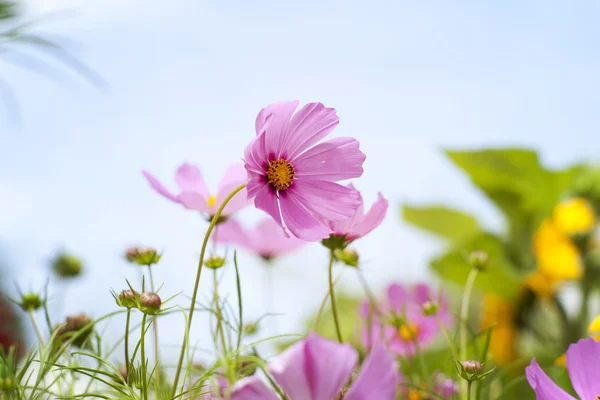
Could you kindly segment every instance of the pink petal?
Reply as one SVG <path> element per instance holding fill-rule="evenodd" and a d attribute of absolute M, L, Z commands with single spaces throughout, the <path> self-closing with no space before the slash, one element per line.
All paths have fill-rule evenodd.
<path fill-rule="evenodd" d="M 536 393 L 536 400 L 575 400 L 572 396 L 567 393 L 550 379 L 540 367 L 535 359 L 533 359 L 530 365 L 526 369 L 526 376 L 529 383 L 532 388 Z M 588 398 L 592 399 L 595 397 L 590 397 Z"/>
<path fill-rule="evenodd" d="M 227 196 L 228 196 L 239 186 L 248 182 L 248 174 L 243 163 L 238 162 L 230 165 L 219 183 L 217 190 L 215 206 L 215 213 Z M 232 198 L 225 207 L 223 214 L 227 215 L 239 210 L 246 206 L 247 202 L 247 193 L 246 189 L 243 189 Z"/>
<path fill-rule="evenodd" d="M 264 175 L 258 174 L 252 171 L 249 174 L 250 179 L 246 187 L 248 199 L 253 199 L 257 194 L 260 191 L 264 188 L 268 187 L 268 184 Z"/>
<path fill-rule="evenodd" d="M 344 220 L 338 220 L 336 221 L 332 220 L 328 221 L 329 225 L 332 230 L 334 234 L 342 235 L 346 235 L 349 240 L 353 240 L 359 237 L 356 234 L 357 227 L 363 219 L 364 215 L 364 205 L 362 197 L 360 192 L 356 191 L 360 203 L 354 214 L 351 218 Z M 345 186 L 352 190 L 356 190 L 352 184 L 349 184 Z"/>
<path fill-rule="evenodd" d="M 284 153 L 288 160 L 294 159 L 300 154 L 325 137 L 338 125 L 339 119 L 334 108 L 327 108 L 321 103 L 308 103 L 294 115 L 289 126 L 289 132 L 283 144 Z"/>
<path fill-rule="evenodd" d="M 420 306 L 429 301 L 438 300 L 431 294 L 432 290 L 428 285 L 423 283 L 419 283 L 413 287 L 414 299 Z"/>
<path fill-rule="evenodd" d="M 362 366 L 358 376 L 343 400 L 363 400 L 367 399 L 392 400 L 396 399 L 396 387 L 399 377 L 397 373 L 398 367 L 393 357 L 387 350 L 385 346 L 382 342 L 378 342 L 374 347 Z"/>
<path fill-rule="evenodd" d="M 269 365 L 269 370 L 278 384 L 291 399 L 322 400 L 330 400 L 336 398 L 338 394 L 350 377 L 358 359 L 358 352 L 348 344 L 342 344 L 322 338 L 312 332 L 304 340 L 293 345 Z"/>
<path fill-rule="evenodd" d="M 317 145 L 309 149 L 292 161 L 296 174 L 296 179 L 305 179 L 307 178 L 328 181 L 337 181 L 360 177 L 363 173 L 362 165 L 366 159 L 366 155 L 359 150 L 359 142 L 353 138 L 342 137 L 333 139 Z"/>
<path fill-rule="evenodd" d="M 200 211 L 202 213 L 210 213 L 211 210 L 209 206 L 206 198 L 201 195 L 197 193 L 191 192 L 180 193 L 176 198 L 176 201 L 183 205 L 187 209 Z"/>
<path fill-rule="evenodd" d="M 303 206 L 322 219 L 327 220 L 343 220 L 351 218 L 356 212 L 360 204 L 360 194 L 356 191 L 335 183 L 326 181 L 310 180 L 296 180 L 290 189 L 284 194 L 290 193 L 301 202 Z"/>
<path fill-rule="evenodd" d="M 264 382 L 258 376 L 250 376 L 242 379 L 235 383 L 231 395 L 231 400 L 278 400 L 278 398 L 270 388 L 266 386 Z"/>
<path fill-rule="evenodd" d="M 273 159 L 278 160 L 281 156 L 281 149 L 288 135 L 291 119 L 293 114 L 299 103 L 298 101 L 286 101 L 272 104 L 268 106 L 259 113 L 256 124 L 257 132 L 259 134 L 261 129 L 265 131 L 265 149 L 269 159 Z M 269 124 L 265 129 L 264 125 L 268 114 L 270 114 Z"/>
<path fill-rule="evenodd" d="M 373 205 L 369 211 L 365 215 L 361 223 L 357 228 L 357 236 L 362 237 L 369 233 L 378 226 L 379 226 L 384 219 L 388 208 L 388 201 L 379 192 L 377 201 Z"/>
<path fill-rule="evenodd" d="M 262 189 L 258 192 L 255 198 L 255 206 L 259 209 L 264 211 L 269 214 L 278 225 L 283 228 L 283 224 L 281 218 L 280 207 L 278 202 L 277 195 L 275 191 L 270 189 L 267 185 L 264 185 Z"/>
<path fill-rule="evenodd" d="M 296 198 L 294 194 L 287 191 L 279 194 L 281 211 L 285 225 L 294 236 L 300 239 L 308 241 L 317 241 L 329 237 L 330 233 L 330 229 L 323 224 L 319 219 L 310 213 L 308 211 L 300 200 Z"/>
<path fill-rule="evenodd" d="M 146 178 L 150 184 L 153 189 L 158 193 L 162 195 L 170 200 L 175 202 L 179 202 L 175 196 L 169 191 L 152 175 L 146 171 L 142 171 L 143 174 Z"/>
<path fill-rule="evenodd" d="M 399 284 L 394 283 L 388 286 L 387 292 L 387 296 L 389 305 L 394 311 L 398 313 L 402 313 L 406 305 L 410 300 L 408 293 L 405 287 Z"/>
<path fill-rule="evenodd" d="M 207 199 L 210 195 L 207 187 L 200 170 L 197 166 L 189 163 L 185 163 L 176 170 L 175 181 L 182 192 L 190 192 L 195 193 Z"/>
<path fill-rule="evenodd" d="M 218 243 L 247 247 L 249 243 L 249 238 L 245 228 L 235 219 L 231 218 L 225 222 L 218 225 L 215 228 L 214 240 Z"/>
<path fill-rule="evenodd" d="M 591 338 L 580 339 L 577 343 L 569 345 L 566 355 L 568 371 L 570 376 L 573 387 L 579 396 L 583 399 L 596 399 L 600 394 L 600 343 Z"/>

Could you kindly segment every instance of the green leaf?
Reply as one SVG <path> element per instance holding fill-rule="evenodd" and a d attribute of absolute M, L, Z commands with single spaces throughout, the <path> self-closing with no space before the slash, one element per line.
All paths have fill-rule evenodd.
<path fill-rule="evenodd" d="M 432 206 L 420 207 L 405 205 L 402 208 L 402 215 L 404 220 L 413 225 L 454 242 L 463 241 L 480 232 L 481 228 L 475 217 L 460 211 L 440 206 Z"/>
<path fill-rule="evenodd" d="M 510 300 L 516 298 L 521 280 L 521 276 L 516 271 L 515 267 L 507 256 L 504 244 L 497 236 L 486 233 L 481 233 L 465 243 L 457 245 L 447 253 L 431 262 L 431 267 L 442 279 L 463 285 L 466 281 L 471 268 L 466 257 L 473 251 L 480 250 L 485 251 L 489 257 L 489 261 L 485 270 L 478 274 L 474 285 L 476 289 L 495 293 Z"/>

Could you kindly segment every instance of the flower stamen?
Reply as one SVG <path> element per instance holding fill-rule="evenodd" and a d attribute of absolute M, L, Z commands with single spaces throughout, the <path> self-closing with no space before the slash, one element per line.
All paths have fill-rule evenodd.
<path fill-rule="evenodd" d="M 207 200 L 208 206 L 212 208 L 215 206 L 216 202 L 216 196 L 210 196 Z"/>
<path fill-rule="evenodd" d="M 417 336 L 419 329 L 417 325 L 409 322 L 400 326 L 398 329 L 398 334 L 399 338 L 406 342 L 412 342 L 415 337 Z"/>
<path fill-rule="evenodd" d="M 268 183 L 278 191 L 282 191 L 286 190 L 291 186 L 293 181 L 295 177 L 295 170 L 291 163 L 284 159 L 277 160 L 269 160 L 269 167 L 267 171 L 267 179 Z"/>

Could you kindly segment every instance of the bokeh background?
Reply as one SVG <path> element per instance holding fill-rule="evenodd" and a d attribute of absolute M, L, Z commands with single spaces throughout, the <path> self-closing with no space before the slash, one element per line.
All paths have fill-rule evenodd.
<path fill-rule="evenodd" d="M 165 252 L 155 273 L 165 295 L 191 291 L 201 242 L 207 223 L 199 216 L 154 194 L 141 174 L 142 167 L 171 183 L 176 167 L 185 161 L 199 164 L 213 189 L 228 163 L 241 159 L 244 147 L 254 135 L 254 117 L 264 105 L 280 100 L 320 101 L 337 109 L 341 122 L 333 135 L 357 137 L 367 157 L 364 176 L 355 183 L 370 205 L 379 190 L 391 201 L 387 219 L 380 228 L 356 243 L 368 281 L 377 289 L 391 280 L 411 282 L 430 278 L 426 261 L 441 246 L 434 239 L 400 221 L 400 203 L 438 203 L 469 210 L 490 228 L 502 228 L 502 217 L 442 154 L 442 148 L 471 148 L 515 145 L 538 149 L 546 166 L 556 167 L 597 158 L 600 89 L 599 2 L 527 1 L 484 2 L 474 1 L 283 1 L 29 0 L 25 15 L 47 20 L 34 28 L 53 38 L 101 75 L 108 85 L 100 90 L 59 68 L 53 80 L 14 65 L 11 52 L 0 56 L 0 76 L 17 93 L 19 108 L 0 109 L 0 249 L 6 267 L 0 282 L 11 291 L 13 280 L 25 289 L 42 287 L 50 273 L 49 262 L 59 249 L 81 256 L 85 263 L 85 275 L 70 284 L 51 284 L 51 307 L 56 316 L 85 311 L 97 317 L 115 309 L 108 289 L 122 289 L 125 277 L 136 282 L 140 274 L 122 259 L 127 245 L 151 245 Z M 277 262 L 273 272 L 278 333 L 299 331 L 302 317 L 315 310 L 326 290 L 326 250 L 315 244 Z M 246 314 L 255 319 L 265 311 L 266 269 L 252 254 L 239 253 Z M 179 345 L 184 318 L 173 317 L 161 325 L 161 344 Z M 207 317 L 195 318 L 192 338 L 208 348 Z M 354 274 L 346 274 L 341 285 L 350 290 L 360 290 Z M 108 326 L 105 337 L 115 340 L 121 336 L 121 323 Z M 259 220 L 262 212 L 248 208 L 242 218 L 249 223 Z M 224 288 L 234 289 L 232 269 L 224 275 Z M 208 278 L 202 288 L 209 297 Z"/>

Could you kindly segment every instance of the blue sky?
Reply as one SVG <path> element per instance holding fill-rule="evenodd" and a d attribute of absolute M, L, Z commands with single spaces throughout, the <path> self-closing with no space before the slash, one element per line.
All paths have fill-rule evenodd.
<path fill-rule="evenodd" d="M 379 230 L 357 243 L 368 278 L 378 289 L 390 280 L 413 281 L 427 277 L 427 260 L 441 244 L 401 223 L 397 209 L 401 202 L 437 202 L 471 210 L 493 228 L 501 227 L 501 218 L 441 154 L 440 148 L 520 145 L 538 148 L 546 164 L 557 167 L 598 157 L 595 142 L 600 121 L 597 105 L 600 99 L 599 2 L 525 1 L 486 2 L 400 1 L 247 1 L 213 2 L 190 0 L 162 1 L 64 0 L 29 0 L 31 15 L 71 9 L 68 17 L 40 27 L 39 31 L 67 37 L 66 46 L 101 74 L 111 87 L 103 93 L 77 78 L 68 78 L 58 84 L 0 61 L 0 72 L 19 95 L 22 117 L 20 128 L 0 116 L 0 243 L 7 252 L 14 279 L 26 287 L 43 283 L 48 272 L 44 264 L 61 247 L 84 257 L 88 272 L 78 283 L 65 288 L 64 312 L 90 311 L 97 316 L 114 308 L 107 290 L 121 288 L 125 278 L 136 279 L 136 271 L 121 261 L 122 249 L 135 242 L 155 246 L 166 251 L 157 272 L 165 293 L 190 292 L 201 238 L 206 225 L 201 218 L 152 193 L 139 171 L 146 168 L 168 183 L 178 165 L 185 161 L 199 163 L 213 188 L 228 163 L 241 158 L 244 147 L 253 136 L 254 118 L 262 106 L 280 100 L 320 101 L 337 109 L 341 122 L 333 135 L 357 137 L 367 157 L 364 176 L 355 183 L 370 205 L 379 190 L 390 200 L 389 216 Z M 315 245 L 279 262 L 275 270 L 277 311 L 288 311 L 278 322 L 280 331 L 295 331 L 299 316 L 316 308 L 326 287 L 326 252 Z M 260 316 L 265 301 L 261 289 L 266 272 L 250 254 L 240 254 L 249 318 Z M 165 345 L 179 342 L 181 319 L 172 319 L 162 339 Z M 206 345 L 205 319 L 198 318 L 192 335 Z M 256 221 L 262 214 L 250 208 L 242 213 L 245 221 Z M 343 286 L 358 288 L 354 275 L 346 273 Z M 231 270 L 224 277 L 224 287 L 233 288 Z M 112 339 L 121 334 L 114 324 L 108 331 Z"/>

